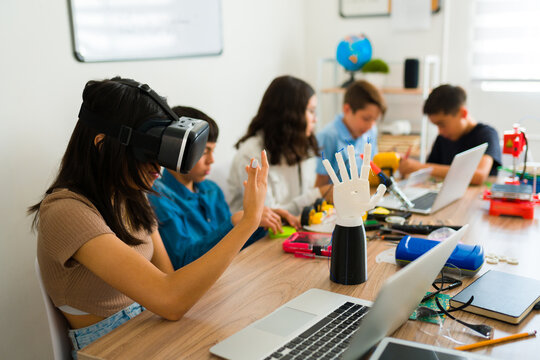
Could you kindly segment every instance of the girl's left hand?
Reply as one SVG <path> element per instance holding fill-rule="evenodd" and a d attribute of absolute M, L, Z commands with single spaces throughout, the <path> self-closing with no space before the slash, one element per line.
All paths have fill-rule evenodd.
<path fill-rule="evenodd" d="M 262 169 L 259 165 L 257 160 L 252 158 L 249 166 L 246 166 L 246 171 L 248 175 L 248 179 L 244 183 L 244 193 L 243 204 L 244 212 L 243 219 L 253 222 L 258 226 L 261 221 L 267 189 L 267 181 L 269 166 L 266 154 L 264 150 L 261 153 L 261 161 Z"/>

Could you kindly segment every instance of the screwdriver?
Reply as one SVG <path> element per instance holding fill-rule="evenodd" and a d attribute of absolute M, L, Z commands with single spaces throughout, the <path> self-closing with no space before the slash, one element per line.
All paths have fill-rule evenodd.
<path fill-rule="evenodd" d="M 388 191 L 394 195 L 406 208 L 412 208 L 414 205 L 405 195 L 397 185 L 392 176 L 387 177 L 381 169 L 372 161 L 369 162 L 373 171 L 379 178 L 381 183 L 385 185 Z M 362 154 L 360 158 L 363 158 Z"/>

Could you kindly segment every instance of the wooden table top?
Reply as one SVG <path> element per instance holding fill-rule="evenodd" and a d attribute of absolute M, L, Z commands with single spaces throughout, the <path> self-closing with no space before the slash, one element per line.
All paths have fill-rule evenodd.
<path fill-rule="evenodd" d="M 310 288 L 319 288 L 373 301 L 384 280 L 399 269 L 396 265 L 376 260 L 377 255 L 393 246 L 387 242 L 379 240 L 368 241 L 368 281 L 358 286 L 346 286 L 333 283 L 329 278 L 329 260 L 296 258 L 282 251 L 282 240 L 265 238 L 241 251 L 231 265 L 217 282 L 181 320 L 175 322 L 166 320 L 150 312 L 146 311 L 78 352 L 79 359 L 203 359 L 216 358 L 208 350 L 215 344 L 270 313 L 277 308 Z M 455 225 L 470 224 L 470 229 L 463 239 L 463 243 L 483 245 L 486 253 L 491 253 L 519 258 L 519 265 L 503 263 L 493 265 L 485 263 L 477 276 L 491 269 L 540 279 L 540 226 L 538 213 L 533 220 L 505 216 L 497 217 L 488 215 L 489 202 L 480 199 L 484 187 L 470 187 L 464 198 L 430 216 L 414 215 L 410 223 L 438 224 L 442 223 Z M 447 319 L 441 331 L 438 325 L 416 321 L 408 321 L 391 336 L 450 348 L 459 345 L 450 338 L 468 344 L 482 340 L 454 321 Z M 525 359 L 538 358 L 540 350 L 540 336 L 478 349 L 475 352 L 501 359 Z M 495 328 L 495 338 L 536 329 L 540 331 L 540 311 L 534 311 L 518 325 L 507 324 L 503 322 L 460 311 L 455 313 L 458 318 L 471 323 L 484 323 Z M 474 278 L 464 278 L 464 285 L 473 282 Z M 461 287 L 447 293 L 451 296 L 460 291 Z"/>

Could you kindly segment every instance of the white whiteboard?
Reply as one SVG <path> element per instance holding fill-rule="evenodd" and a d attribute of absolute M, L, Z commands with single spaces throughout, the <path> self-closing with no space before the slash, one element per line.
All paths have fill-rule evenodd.
<path fill-rule="evenodd" d="M 220 55 L 223 49 L 221 11 L 221 0 L 70 0 L 70 6 L 73 44 L 75 56 L 81 62 L 91 62 L 132 60 L 213 55 Z"/>

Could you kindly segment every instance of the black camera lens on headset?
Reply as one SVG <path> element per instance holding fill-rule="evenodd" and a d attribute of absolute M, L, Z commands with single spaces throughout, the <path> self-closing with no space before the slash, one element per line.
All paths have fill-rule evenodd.
<path fill-rule="evenodd" d="M 209 134 L 209 124 L 202 120 L 185 117 L 179 118 L 161 98 L 148 85 L 125 79 L 113 79 L 111 80 L 137 89 L 151 98 L 167 115 L 170 119 L 149 119 L 136 129 L 123 125 L 114 124 L 87 108 L 83 102 L 79 114 L 79 120 L 96 129 L 119 140 L 123 145 L 132 147 L 137 160 L 144 162 L 156 162 L 161 166 L 186 174 L 190 171 L 203 154 Z"/>

